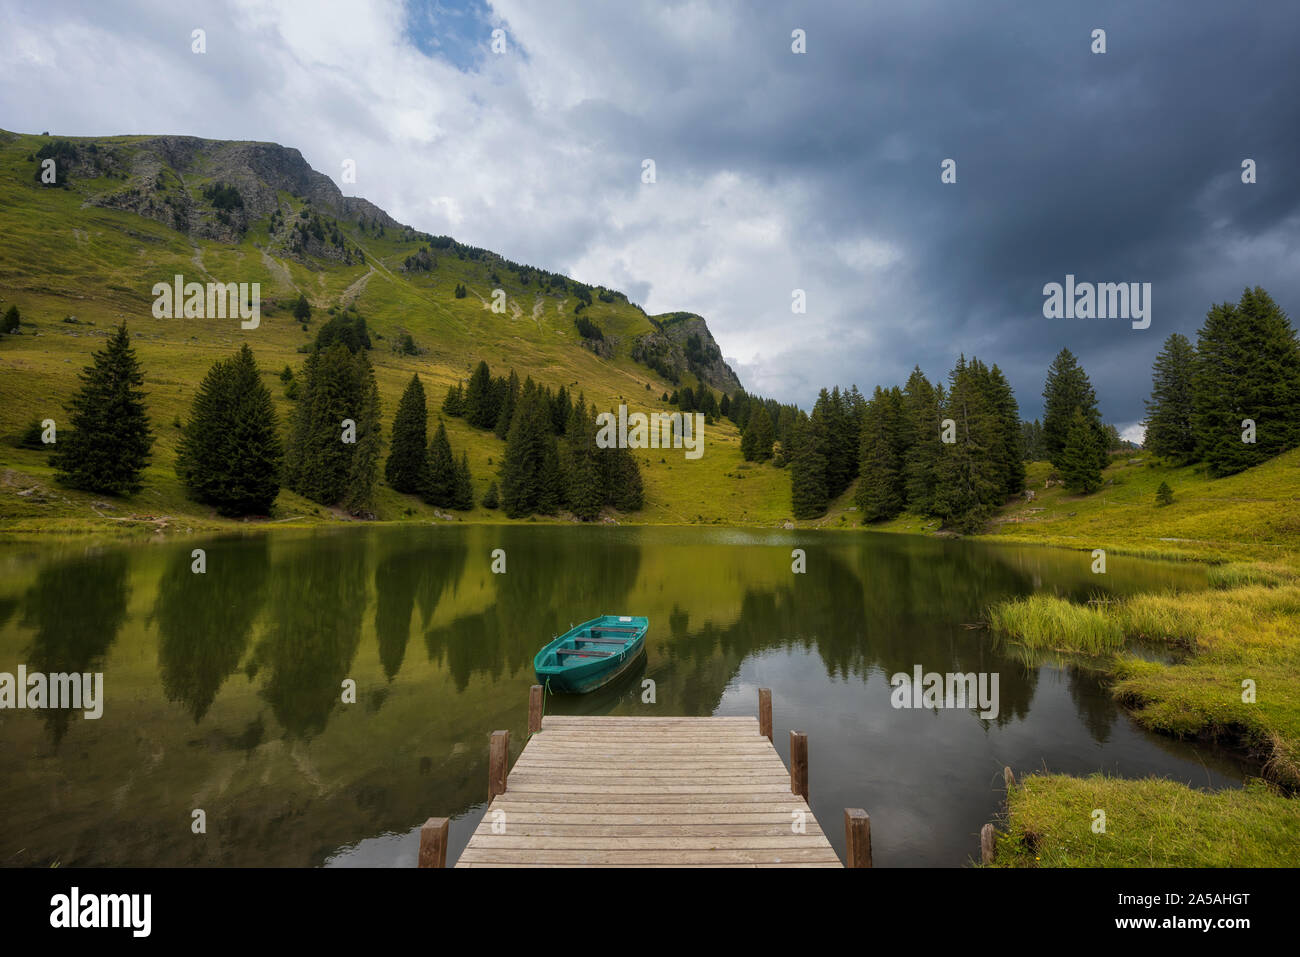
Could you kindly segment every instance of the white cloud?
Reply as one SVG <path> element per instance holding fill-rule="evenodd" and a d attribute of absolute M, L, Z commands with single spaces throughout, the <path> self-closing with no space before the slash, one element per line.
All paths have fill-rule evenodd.
<path fill-rule="evenodd" d="M 1121 439 L 1140 445 L 1144 444 L 1145 437 L 1145 425 L 1141 422 L 1137 422 L 1123 427 L 1119 429 Z"/>
<path fill-rule="evenodd" d="M 741 85 L 762 74 L 762 65 L 727 54 L 723 41 L 744 27 L 744 10 L 735 4 L 544 6 L 500 0 L 482 31 L 485 46 L 494 23 L 507 24 L 512 53 L 481 56 L 470 71 L 421 52 L 406 34 L 399 0 L 229 0 L 182 12 L 149 0 L 85 9 L 30 0 L 12 5 L 0 47 L 0 112 L 15 129 L 76 134 L 149 132 L 274 141 L 299 148 L 309 163 L 339 182 L 343 160 L 354 159 L 358 178 L 344 192 L 369 198 L 401 221 L 591 282 L 622 289 L 652 313 L 687 309 L 705 316 L 727 355 L 738 357 L 748 387 L 806 403 L 825 382 L 883 378 L 888 370 L 854 369 L 873 339 L 866 319 L 902 295 L 901 250 L 890 238 L 861 232 L 845 242 L 817 230 L 815 189 L 799 179 L 775 180 L 732 168 L 694 168 L 680 155 L 669 132 L 645 120 L 662 113 L 692 123 L 690 91 Z M 808 314 L 789 311 L 792 288 L 808 291 Z M 190 29 L 206 29 L 208 53 L 190 52 Z M 658 182 L 640 183 L 641 159 L 656 158 Z"/>

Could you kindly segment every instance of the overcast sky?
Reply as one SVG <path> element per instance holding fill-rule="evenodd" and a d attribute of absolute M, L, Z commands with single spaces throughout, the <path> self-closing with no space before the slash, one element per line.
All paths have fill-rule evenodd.
<path fill-rule="evenodd" d="M 748 389 L 807 406 L 823 384 L 901 384 L 913 364 L 941 380 L 962 350 L 1005 369 L 1027 418 L 1040 415 L 1044 369 L 1063 345 L 1077 352 L 1098 390 L 1104 416 L 1123 427 L 1140 421 L 1153 357 L 1171 331 L 1193 336 L 1209 306 L 1259 283 L 1290 313 L 1300 317 L 1300 7 L 1294 2 L 941 3 L 557 2 L 438 3 L 427 0 L 228 0 L 224 2 L 7 0 L 0 12 L 0 128 L 70 135 L 161 132 L 294 145 L 314 167 L 413 226 L 624 292 L 652 313 L 689 309 L 703 315 Z M 1043 286 L 1071 273 L 1081 282 L 1152 282 L 1152 324 L 1142 331 L 1121 320 L 1043 318 Z M 1242 159 L 1256 160 L 1258 183 L 1242 184 Z M 340 182 L 343 160 L 356 160 L 357 184 Z M 792 290 L 806 290 L 807 313 L 791 313 Z M 941 162 L 956 160 L 956 184 L 941 183 Z M 191 53 L 193 29 L 206 30 L 206 54 Z M 806 31 L 806 53 L 792 53 L 792 30 Z M 654 159 L 657 182 L 642 183 L 643 160 Z M 1095 28 L 1105 29 L 1106 53 L 1092 53 Z M 493 30 L 504 30 L 506 52 L 492 52 Z"/>

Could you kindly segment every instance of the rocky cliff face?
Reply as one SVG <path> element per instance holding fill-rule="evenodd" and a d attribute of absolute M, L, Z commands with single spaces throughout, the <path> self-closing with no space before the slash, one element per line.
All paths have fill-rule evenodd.
<path fill-rule="evenodd" d="M 277 210 L 284 217 L 294 211 L 282 198 L 283 193 L 308 202 L 316 215 L 352 222 L 364 220 L 371 228 L 402 229 L 401 225 L 381 209 L 364 199 L 345 197 L 331 179 L 311 168 L 298 150 L 271 143 L 216 141 L 184 136 L 160 136 L 132 142 L 107 145 L 74 142 L 66 166 L 68 176 L 107 176 L 124 180 L 121 188 L 104 191 L 89 199 L 92 204 L 127 210 L 155 220 L 194 237 L 227 241 L 236 241 L 252 222 L 272 216 Z M 297 252 L 344 260 L 344 255 L 331 255 L 327 243 L 308 251 L 312 238 L 305 238 Z M 219 184 L 229 189 L 216 196 L 210 191 Z"/>
<path fill-rule="evenodd" d="M 647 365 L 672 381 L 677 382 L 688 372 L 695 374 L 701 381 L 729 395 L 742 388 L 740 381 L 724 360 L 720 348 L 712 336 L 704 319 L 692 313 L 670 313 L 648 317 L 656 330 L 639 337 L 632 350 L 633 358 Z"/>
<path fill-rule="evenodd" d="M 237 243 L 254 224 L 268 228 L 267 252 L 317 270 L 330 261 L 351 265 L 366 260 L 355 236 L 396 231 L 402 238 L 437 248 L 414 251 L 402 268 L 408 272 L 432 269 L 436 249 L 454 248 L 460 258 L 500 258 L 489 251 L 460 246 L 445 237 L 431 237 L 403 225 L 368 200 L 345 196 L 330 178 L 312 168 L 297 149 L 264 142 L 210 140 L 196 137 L 167 136 L 49 139 L 29 161 L 55 159 L 58 188 L 86 181 L 85 204 L 123 210 L 154 220 L 195 239 Z M 635 338 L 630 355 L 675 383 L 692 373 L 705 383 L 730 395 L 742 387 L 701 316 L 684 312 L 645 317 L 654 329 Z M 617 338 L 582 338 L 582 345 L 606 359 L 614 356 Z M 601 288 L 600 301 L 626 303 L 626 295 Z M 505 267 L 532 278 L 534 270 L 501 260 Z M 40 162 L 33 169 L 40 182 Z M 0 130 L 0 135 L 12 139 L 15 135 Z"/>

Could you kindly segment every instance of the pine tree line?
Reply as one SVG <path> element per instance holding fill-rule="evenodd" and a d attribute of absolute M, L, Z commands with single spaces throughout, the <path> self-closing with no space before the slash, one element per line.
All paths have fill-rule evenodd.
<path fill-rule="evenodd" d="M 1179 334 L 1169 336 L 1154 363 L 1152 392 L 1147 404 L 1145 448 L 1178 464 L 1205 462 L 1214 476 L 1230 475 L 1300 445 L 1300 343 L 1288 317 L 1262 288 L 1245 289 L 1237 304 L 1224 303 L 1213 305 L 1198 333 L 1196 346 Z"/>
<path fill-rule="evenodd" d="M 644 493 L 639 469 L 629 449 L 597 447 L 596 412 L 580 394 L 578 402 L 571 407 L 562 438 L 556 436 L 546 389 L 536 385 L 529 377 L 523 385 L 508 433 L 500 474 L 500 504 L 508 518 L 521 518 L 533 514 L 553 514 L 565 507 L 581 520 L 593 520 L 606 505 L 622 511 L 637 511 L 644 505 Z"/>
<path fill-rule="evenodd" d="M 493 378 L 487 363 L 481 360 L 467 383 L 458 383 L 449 389 L 441 408 L 444 415 L 463 418 L 471 425 L 481 429 L 491 429 L 501 440 L 506 438 L 520 400 L 522 387 L 515 371 L 511 369 L 508 376 Z M 541 400 L 545 405 L 545 414 L 552 433 L 558 436 L 565 433 L 572 406 L 571 397 L 563 384 L 555 393 L 548 387 L 541 387 Z"/>
<path fill-rule="evenodd" d="M 632 512 L 644 506 L 644 491 L 639 469 L 629 449 L 601 449 L 596 446 L 596 409 L 587 405 L 583 395 L 575 403 L 564 385 L 555 391 L 528 378 L 522 384 L 512 368 L 507 376 L 493 377 L 486 361 L 480 361 L 468 381 L 450 387 L 441 406 L 444 415 L 461 418 L 479 429 L 490 429 L 506 443 L 500 468 L 499 487 L 494 481 L 483 501 L 486 508 L 501 507 L 509 518 L 554 514 L 565 508 L 582 520 L 593 520 L 605 506 Z"/>
<path fill-rule="evenodd" d="M 453 452 L 442 419 L 431 442 L 427 438 L 427 412 L 425 392 L 418 375 L 413 375 L 403 394 L 393 421 L 389 456 L 385 466 L 385 477 L 391 487 L 400 492 L 420 495 L 427 503 L 439 507 L 468 511 L 474 508 L 473 483 L 467 453 L 463 452 L 458 460 Z"/>
<path fill-rule="evenodd" d="M 949 376 L 948 386 L 933 385 L 917 367 L 903 388 L 876 386 L 869 401 L 856 390 L 822 390 L 810 416 L 798 412 L 791 438 L 792 506 L 796 519 L 816 518 L 825 513 L 829 503 L 858 479 L 855 503 L 864 522 L 888 520 L 907 510 L 941 519 L 945 526 L 968 530 L 979 526 L 997 505 L 1025 488 L 1022 429 L 1013 392 L 999 368 L 962 356 Z"/>

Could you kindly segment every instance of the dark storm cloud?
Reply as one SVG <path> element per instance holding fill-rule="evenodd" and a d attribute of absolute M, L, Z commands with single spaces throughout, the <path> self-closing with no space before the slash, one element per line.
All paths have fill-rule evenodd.
<path fill-rule="evenodd" d="M 1153 357 L 1171 331 L 1193 335 L 1209 306 L 1259 283 L 1287 310 L 1300 314 L 1300 80 L 1300 5 L 1293 2 L 903 3 L 596 2 L 535 4 L 524 0 L 211 0 L 182 9 L 164 0 L 126 0 L 89 6 L 60 0 L 14 0 L 0 15 L 0 127 L 74 135 L 155 132 L 276 141 L 297 147 L 316 168 L 337 177 L 342 158 L 356 158 L 360 180 L 344 190 L 366 196 L 410 224 L 624 291 L 651 310 L 701 312 L 751 389 L 808 405 L 823 384 L 900 384 L 914 364 L 942 380 L 960 351 L 1003 367 L 1028 417 L 1040 414 L 1043 373 L 1059 348 L 1071 347 L 1094 379 L 1106 417 L 1122 426 L 1140 420 Z M 1152 283 L 1152 326 L 1134 331 L 1125 320 L 1045 320 L 1042 287 L 1072 274 L 1082 281 Z M 191 27 L 208 30 L 208 55 L 190 54 Z M 511 53 L 490 54 L 490 29 L 504 28 Z M 791 288 L 807 290 L 808 315 L 791 315 Z M 658 186 L 640 183 L 641 161 L 658 162 Z M 1258 162 L 1258 184 L 1241 184 L 1241 160 Z M 957 160 L 957 184 L 939 182 L 944 158 Z M 807 54 L 790 52 L 792 29 L 807 31 Z M 1090 53 L 1092 29 L 1106 30 L 1107 53 Z"/>
<path fill-rule="evenodd" d="M 1192 335 L 1212 301 L 1236 298 L 1244 285 L 1262 284 L 1294 311 L 1300 299 L 1296 262 L 1300 98 L 1295 66 L 1300 8 L 1292 4 L 1090 4 L 1085 11 L 1048 4 L 911 4 L 865 10 L 860 4 L 739 14 L 735 34 L 719 39 L 717 59 L 670 63 L 680 82 L 637 118 L 589 104 L 615 143 L 638 137 L 696 169 L 742 169 L 765 181 L 795 180 L 815 187 L 804 234 L 826 241 L 868 227 L 907 251 L 897 268 L 911 273 L 917 296 L 885 316 L 855 312 L 846 304 L 839 323 L 897 323 L 892 354 L 822 356 L 820 366 L 844 381 L 920 363 L 932 376 L 945 373 L 957 351 L 974 352 L 1007 368 L 1026 414 L 1037 414 L 1044 368 L 1063 345 L 1078 352 L 1097 385 L 1107 416 L 1122 423 L 1140 419 L 1151 359 L 1171 331 Z M 1122 321 L 1044 319 L 1042 286 L 1071 273 L 1079 280 L 1152 282 L 1153 324 L 1140 332 Z M 796 25 L 808 33 L 808 54 L 790 55 L 789 32 Z M 1230 250 L 1272 232 L 1279 238 L 1241 259 Z M 940 184 L 940 162 L 948 156 L 958 161 L 957 185 Z M 1242 185 L 1239 166 L 1247 156 L 1259 163 L 1259 183 Z M 1091 30 L 1106 29 L 1107 53 L 1091 53 Z M 807 382 L 791 397 L 807 399 Z"/>

